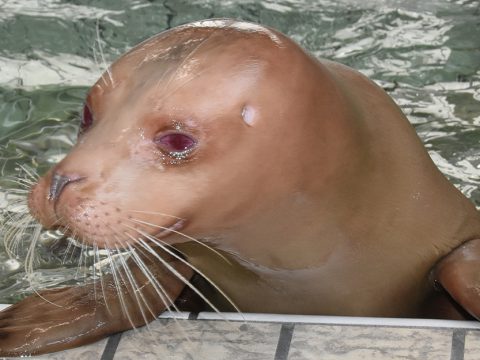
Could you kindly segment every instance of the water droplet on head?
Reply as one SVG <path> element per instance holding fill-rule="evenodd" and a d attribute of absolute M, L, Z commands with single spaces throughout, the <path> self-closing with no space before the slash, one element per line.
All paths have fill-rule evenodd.
<path fill-rule="evenodd" d="M 245 123 L 250 126 L 253 126 L 255 122 L 255 110 L 249 105 L 245 105 L 242 110 L 242 117 Z"/>

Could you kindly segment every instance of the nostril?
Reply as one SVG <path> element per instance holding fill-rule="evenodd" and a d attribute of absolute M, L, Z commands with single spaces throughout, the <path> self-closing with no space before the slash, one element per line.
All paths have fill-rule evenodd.
<path fill-rule="evenodd" d="M 67 184 L 83 179 L 81 177 L 75 176 L 62 175 L 58 173 L 54 173 L 51 182 L 49 192 L 48 199 L 52 201 L 57 201 L 61 193 Z"/>

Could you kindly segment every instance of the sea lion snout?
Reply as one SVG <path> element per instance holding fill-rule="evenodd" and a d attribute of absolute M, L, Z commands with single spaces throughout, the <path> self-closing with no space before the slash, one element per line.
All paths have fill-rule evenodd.
<path fill-rule="evenodd" d="M 57 208 L 60 203 L 61 194 L 65 194 L 66 190 L 73 184 L 86 178 L 77 174 L 66 174 L 60 171 L 55 167 L 42 177 L 39 179 L 38 183 L 33 186 L 28 197 L 28 204 L 31 214 L 47 229 L 53 228 L 60 225 L 59 220 L 63 215 L 57 213 Z"/>
<path fill-rule="evenodd" d="M 119 146 L 110 148 L 106 147 L 102 157 L 97 157 L 91 161 L 91 148 L 95 148 L 95 144 L 89 141 L 88 146 L 78 146 L 59 163 L 38 180 L 37 184 L 32 187 L 29 197 L 29 206 L 31 214 L 47 229 L 58 229 L 86 245 L 102 248 L 126 248 L 137 241 L 139 237 L 161 238 L 185 228 L 186 220 L 176 211 L 175 196 L 168 198 L 156 195 L 168 190 L 167 183 L 163 183 L 154 188 L 155 179 L 160 180 L 166 176 L 161 168 L 147 169 L 143 162 L 134 162 L 139 155 L 119 156 Z M 145 176 L 146 171 L 151 173 L 150 177 Z M 139 190 L 151 189 L 145 192 L 139 192 Z"/>

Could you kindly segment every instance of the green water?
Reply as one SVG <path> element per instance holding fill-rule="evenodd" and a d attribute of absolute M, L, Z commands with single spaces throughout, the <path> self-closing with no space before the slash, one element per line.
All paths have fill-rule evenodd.
<path fill-rule="evenodd" d="M 0 216 L 6 219 L 16 198 L 7 189 L 19 186 L 9 182 L 10 178 L 20 173 L 19 165 L 28 165 L 41 173 L 61 158 L 75 140 L 80 108 L 89 85 L 93 83 L 105 66 L 136 43 L 167 28 L 187 22 L 212 17 L 232 17 L 272 26 L 287 34 L 317 56 L 334 60 L 358 69 L 383 86 L 402 108 L 414 125 L 437 165 L 458 188 L 480 207 L 480 35 L 480 4 L 477 0 L 397 1 L 392 0 L 342 1 L 303 0 L 279 1 L 137 1 L 114 0 L 102 1 L 72 0 L 7 0 L 0 3 L 0 122 Z M 68 259 L 63 265 L 61 253 L 52 251 L 45 245 L 39 245 L 39 260 L 28 280 L 23 269 L 23 260 L 9 261 L 5 252 L 0 248 L 0 303 L 13 302 L 31 290 L 30 283 L 42 287 L 81 282 L 87 269 Z"/>

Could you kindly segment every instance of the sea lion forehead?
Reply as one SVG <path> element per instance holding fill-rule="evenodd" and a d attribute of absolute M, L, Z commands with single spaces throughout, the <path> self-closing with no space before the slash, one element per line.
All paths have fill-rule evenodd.
<path fill-rule="evenodd" d="M 115 89 L 124 82 L 128 83 L 127 88 L 144 87 L 152 83 L 165 86 L 164 90 L 178 82 L 183 83 L 182 79 L 192 78 L 199 75 L 206 69 L 217 69 L 217 73 L 221 73 L 226 76 L 233 72 L 239 74 L 245 70 L 249 73 L 256 72 L 263 65 L 269 64 L 277 67 L 282 62 L 280 52 L 289 57 L 289 52 L 283 51 L 291 41 L 281 34 L 260 25 L 225 19 L 201 21 L 187 24 L 158 34 L 142 42 L 116 61 L 91 89 L 90 93 L 102 95 Z"/>
<path fill-rule="evenodd" d="M 293 42 L 282 34 L 257 24 L 225 19 L 195 22 L 162 32 L 142 42 L 116 61 L 90 90 L 87 103 L 100 115 L 104 96 L 110 94 L 122 102 L 125 94 L 129 94 L 129 102 L 135 102 L 132 92 L 145 94 L 145 88 L 150 88 L 156 103 L 160 106 L 164 98 L 181 89 L 185 91 L 195 91 L 195 83 L 201 82 L 201 78 L 209 78 L 204 84 L 216 84 L 216 88 L 220 90 L 220 85 L 226 78 L 241 79 L 240 83 L 232 80 L 232 84 L 242 85 L 243 90 L 263 79 L 280 76 L 288 71 L 294 62 L 292 58 L 304 55 Z M 277 69 L 269 72 L 268 69 Z M 192 82 L 193 78 L 199 81 Z M 131 91 L 135 89 L 142 91 Z"/>
<path fill-rule="evenodd" d="M 155 53 L 154 49 L 160 50 L 160 54 L 163 52 L 171 52 L 179 43 L 188 45 L 209 40 L 219 40 L 221 36 L 225 36 L 227 41 L 232 41 L 236 38 L 263 39 L 280 48 L 284 47 L 290 40 L 276 31 L 260 25 L 246 22 L 227 19 L 211 19 L 190 23 L 162 32 L 147 39 L 133 48 L 130 52 L 125 55 L 127 57 L 140 50 L 148 49 L 153 58 Z"/>
<path fill-rule="evenodd" d="M 252 35 L 253 34 L 264 36 L 268 37 L 272 42 L 281 47 L 284 46 L 285 39 L 282 39 L 277 32 L 264 26 L 257 24 L 243 21 L 239 21 L 231 19 L 208 19 L 184 25 L 183 27 L 179 27 L 179 30 L 191 28 L 206 28 L 211 29 L 217 31 L 228 31 L 234 30 L 239 33 Z"/>
<path fill-rule="evenodd" d="M 216 60 L 216 55 L 223 53 L 227 50 L 234 53 L 238 61 L 254 56 L 258 58 L 265 57 L 276 57 L 271 53 L 286 47 L 291 41 L 281 34 L 260 25 L 226 19 L 214 19 L 190 23 L 158 34 L 144 41 L 132 49 L 115 63 L 112 68 L 125 67 L 137 69 L 154 62 L 159 68 L 158 72 L 165 70 L 199 59 L 203 55 L 208 55 L 208 63 L 213 64 Z"/>

